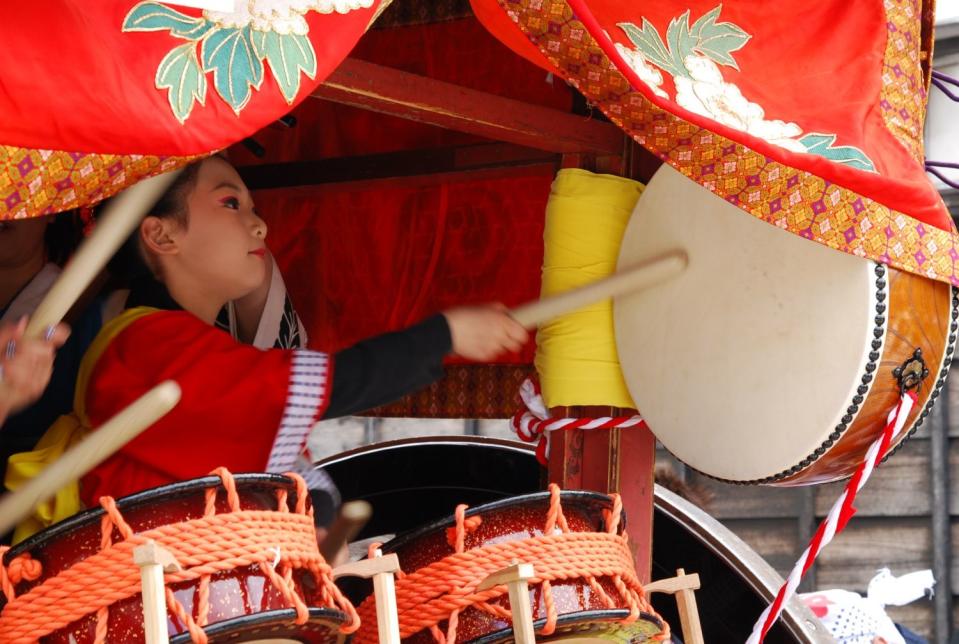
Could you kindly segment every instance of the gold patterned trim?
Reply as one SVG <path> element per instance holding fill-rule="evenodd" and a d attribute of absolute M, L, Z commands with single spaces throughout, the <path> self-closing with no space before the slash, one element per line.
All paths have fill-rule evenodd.
<path fill-rule="evenodd" d="M 50 214 L 99 202 L 144 178 L 174 169 L 200 157 L 164 157 L 144 155 L 108 155 L 32 149 L 0 145 L 0 220 L 19 219 Z"/>
<path fill-rule="evenodd" d="M 922 42 L 921 0 L 884 0 L 887 38 L 883 61 L 879 108 L 886 127 L 919 163 L 923 164 L 923 127 L 927 97 L 927 89 L 921 61 Z"/>

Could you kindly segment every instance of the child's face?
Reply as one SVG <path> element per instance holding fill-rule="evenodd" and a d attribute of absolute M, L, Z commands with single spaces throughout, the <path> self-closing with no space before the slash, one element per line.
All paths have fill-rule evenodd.
<path fill-rule="evenodd" d="M 195 187 L 187 198 L 188 225 L 176 232 L 179 251 L 179 262 L 201 288 L 212 296 L 227 300 L 234 300 L 249 293 L 262 283 L 266 276 L 265 251 L 266 224 L 257 216 L 251 196 L 237 172 L 229 163 L 216 156 L 204 161 L 199 170 Z"/>

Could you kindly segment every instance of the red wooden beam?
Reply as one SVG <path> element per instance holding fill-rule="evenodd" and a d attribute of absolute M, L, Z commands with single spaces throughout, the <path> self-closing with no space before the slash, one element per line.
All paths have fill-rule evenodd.
<path fill-rule="evenodd" d="M 360 156 L 330 158 L 326 159 L 246 166 L 238 168 L 246 186 L 252 190 L 284 188 L 325 184 L 426 176 L 441 177 L 448 181 L 452 174 L 485 172 L 483 176 L 509 176 L 525 166 L 559 165 L 560 156 L 549 152 L 502 143 L 482 143 L 469 145 L 391 152 Z"/>
<path fill-rule="evenodd" d="M 625 134 L 612 124 L 471 89 L 348 57 L 313 93 L 314 97 L 501 141 L 559 153 L 579 153 L 605 155 L 622 155 L 625 143 Z"/>

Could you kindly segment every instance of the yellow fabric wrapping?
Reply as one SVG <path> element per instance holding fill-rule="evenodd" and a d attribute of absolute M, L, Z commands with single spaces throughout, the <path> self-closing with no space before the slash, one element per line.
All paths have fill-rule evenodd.
<path fill-rule="evenodd" d="M 147 307 L 138 307 L 124 312 L 104 326 L 84 355 L 78 374 L 74 399 L 74 412 L 60 417 L 47 431 L 32 451 L 15 454 L 9 458 L 4 484 L 11 491 L 16 490 L 38 475 L 71 447 L 80 441 L 91 431 L 85 408 L 86 391 L 90 376 L 100 357 L 113 339 L 133 321 L 157 310 Z M 20 523 L 15 530 L 12 543 L 16 543 L 82 510 L 78 480 L 56 492 L 54 497 L 38 504 L 34 510 L 34 514 Z"/>
<path fill-rule="evenodd" d="M 591 173 L 580 169 L 560 170 L 553 183 L 546 211 L 541 295 L 545 297 L 578 287 L 608 276 L 615 271 L 623 234 L 633 210 L 644 188 L 639 182 L 616 176 Z M 535 361 L 546 406 L 607 405 L 626 408 L 635 408 L 622 376 L 616 348 L 611 300 L 607 299 L 563 316 L 539 327 L 536 338 L 537 348 Z"/>

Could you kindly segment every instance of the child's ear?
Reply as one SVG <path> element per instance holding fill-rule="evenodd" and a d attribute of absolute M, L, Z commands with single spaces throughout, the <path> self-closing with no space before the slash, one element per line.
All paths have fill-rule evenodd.
<path fill-rule="evenodd" d="M 169 255 L 176 254 L 179 249 L 173 229 L 175 225 L 175 221 L 168 219 L 163 219 L 153 216 L 148 216 L 141 222 L 140 229 L 141 239 L 149 251 L 154 254 Z"/>

